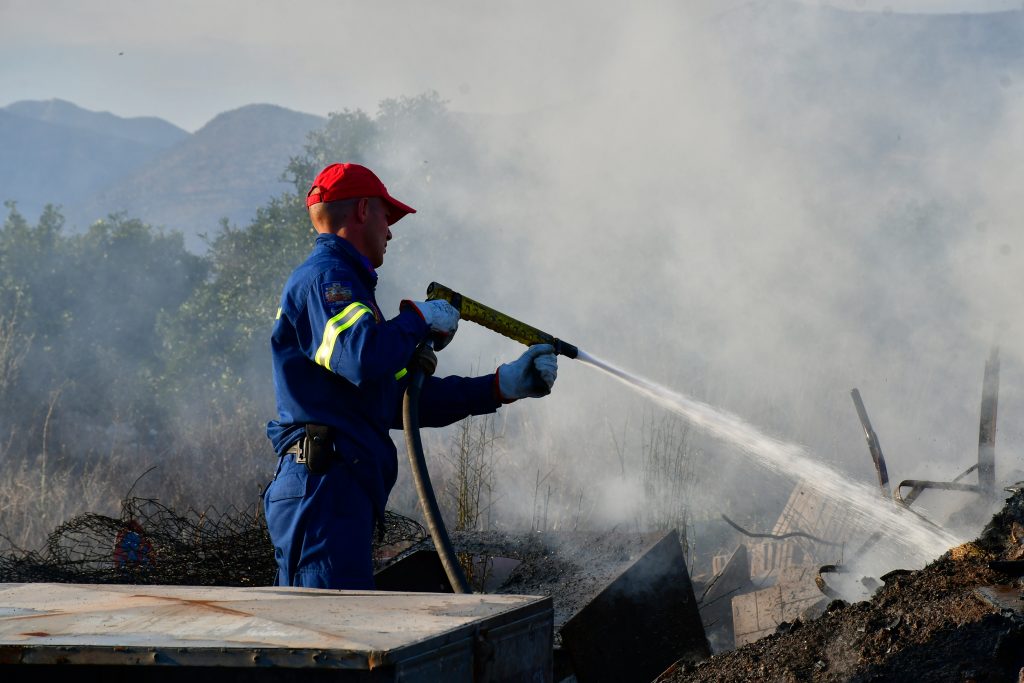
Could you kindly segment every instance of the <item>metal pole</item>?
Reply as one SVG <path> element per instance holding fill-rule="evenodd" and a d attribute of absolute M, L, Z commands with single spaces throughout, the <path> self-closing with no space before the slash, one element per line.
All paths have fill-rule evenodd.
<path fill-rule="evenodd" d="M 878 438 L 867 415 L 859 390 L 855 387 L 851 392 L 851 396 L 864 432 L 868 447 L 878 475 L 879 483 L 883 497 L 887 499 L 891 497 L 887 468 Z"/>
<path fill-rule="evenodd" d="M 995 496 L 995 443 L 997 420 L 1000 360 L 998 347 L 994 346 L 985 367 L 980 418 L 978 462 L 978 484 L 982 494 L 990 498 Z"/>

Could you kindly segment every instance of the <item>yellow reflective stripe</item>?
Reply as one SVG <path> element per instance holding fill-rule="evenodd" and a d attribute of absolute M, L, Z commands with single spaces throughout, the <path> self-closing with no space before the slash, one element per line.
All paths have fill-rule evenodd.
<path fill-rule="evenodd" d="M 282 308 L 279 307 L 276 314 L 275 319 L 276 320 L 280 319 L 282 311 Z"/>
<path fill-rule="evenodd" d="M 341 332 L 349 328 L 364 315 L 372 312 L 367 306 L 359 302 L 354 302 L 329 320 L 325 326 L 322 342 L 315 356 L 315 362 L 330 370 L 330 362 L 336 341 Z"/>
<path fill-rule="evenodd" d="M 406 375 L 408 371 L 406 367 L 397 372 L 394 377 L 396 381 L 401 379 Z"/>

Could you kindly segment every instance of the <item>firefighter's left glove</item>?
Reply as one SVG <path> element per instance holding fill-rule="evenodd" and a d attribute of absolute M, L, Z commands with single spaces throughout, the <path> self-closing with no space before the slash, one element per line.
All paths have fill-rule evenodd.
<path fill-rule="evenodd" d="M 413 301 L 405 300 L 401 302 L 400 309 L 405 310 L 411 307 L 418 312 L 430 329 L 429 337 L 433 342 L 433 350 L 441 350 L 451 341 L 458 327 L 459 311 L 447 301 L 443 300 L 421 301 Z"/>
<path fill-rule="evenodd" d="M 521 398 L 534 397 L 542 397 L 550 394 L 557 375 L 557 358 L 552 345 L 546 344 L 533 345 L 517 360 L 500 366 L 497 371 L 498 388 L 502 402 L 511 402 Z"/>

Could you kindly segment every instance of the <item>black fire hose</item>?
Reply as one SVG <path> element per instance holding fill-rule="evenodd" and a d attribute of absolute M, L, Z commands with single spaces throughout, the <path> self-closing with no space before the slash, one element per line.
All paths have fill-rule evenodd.
<path fill-rule="evenodd" d="M 403 400 L 403 426 L 412 475 L 430 535 L 454 592 L 464 594 L 472 593 L 471 589 L 453 548 L 444 523 L 430 479 L 419 430 L 419 397 L 427 374 L 432 374 L 437 361 L 427 341 L 414 355 L 410 364 L 408 385 Z"/>
<path fill-rule="evenodd" d="M 416 488 L 432 539 L 453 589 L 457 593 L 472 593 L 471 589 L 453 550 L 430 482 L 419 432 L 419 397 L 425 376 L 433 373 L 437 363 L 429 340 L 418 348 L 410 362 L 409 371 L 409 382 L 403 401 L 403 422 L 408 454 Z M 577 347 L 467 297 L 439 283 L 432 282 L 427 289 L 427 300 L 446 300 L 458 311 L 460 319 L 472 321 L 516 341 L 528 345 L 551 344 L 557 354 L 577 359 L 579 351 Z"/>

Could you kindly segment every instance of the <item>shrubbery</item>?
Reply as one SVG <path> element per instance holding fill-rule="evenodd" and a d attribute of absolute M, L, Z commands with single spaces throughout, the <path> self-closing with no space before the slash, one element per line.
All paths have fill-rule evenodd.
<path fill-rule="evenodd" d="M 114 214 L 78 233 L 67 230 L 58 206 L 48 206 L 33 226 L 9 201 L 0 239 L 0 452 L 6 465 L 0 474 L 0 531 L 16 544 L 32 543 L 67 516 L 80 511 L 112 512 L 135 478 L 155 464 L 159 467 L 139 484 L 172 505 L 254 504 L 258 486 L 270 476 L 274 462 L 262 429 L 274 410 L 268 341 L 282 286 L 291 270 L 309 253 L 313 239 L 303 197 L 315 173 L 328 162 L 342 160 L 366 163 L 414 197 L 422 195 L 430 173 L 409 162 L 408 154 L 430 160 L 433 173 L 453 165 L 446 161 L 466 152 L 467 138 L 436 94 L 384 101 L 376 117 L 351 110 L 332 115 L 324 128 L 311 134 L 303 154 L 293 159 L 284 173 L 296 188 L 259 208 L 253 221 L 243 228 L 224 223 L 201 256 L 185 250 L 183 236 L 146 224 L 143 217 Z M 421 257 L 430 260 L 426 240 L 421 240 Z"/>

